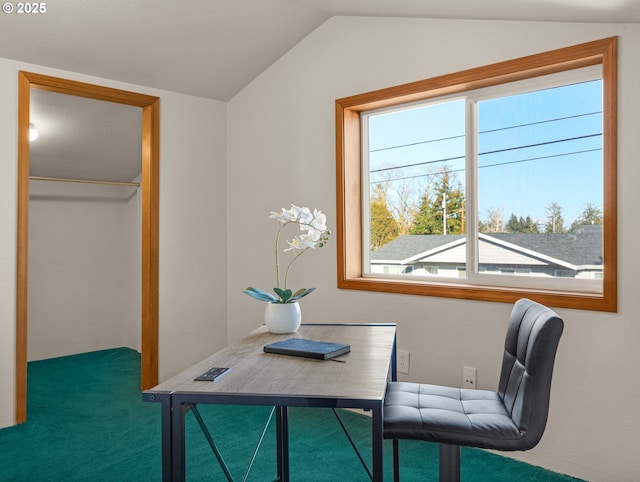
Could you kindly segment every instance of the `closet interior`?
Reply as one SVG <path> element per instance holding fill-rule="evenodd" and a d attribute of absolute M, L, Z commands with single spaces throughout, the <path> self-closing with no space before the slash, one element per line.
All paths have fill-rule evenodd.
<path fill-rule="evenodd" d="M 141 352 L 141 163 L 142 109 L 139 107 L 31 88 L 29 126 L 37 132 L 37 137 L 29 143 L 28 332 L 27 357 L 30 361 L 125 346 Z"/>

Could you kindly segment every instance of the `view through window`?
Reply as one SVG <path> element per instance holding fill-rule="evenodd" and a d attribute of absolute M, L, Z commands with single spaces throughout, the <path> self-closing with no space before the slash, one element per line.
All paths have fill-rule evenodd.
<path fill-rule="evenodd" d="M 473 278 L 477 274 L 539 277 L 554 278 L 598 281 L 582 284 L 584 289 L 602 291 L 603 255 L 602 251 L 603 157 L 602 83 L 598 69 L 586 69 L 580 76 L 590 80 L 568 82 L 554 76 L 534 82 L 551 85 L 544 88 L 526 88 L 515 85 L 497 87 L 420 105 L 398 106 L 379 112 L 363 112 L 367 150 L 364 157 L 369 174 L 368 242 L 370 249 L 368 272 L 376 274 Z M 503 279 L 497 283 L 531 285 L 531 281 L 522 283 Z M 468 240 L 473 241 L 475 249 L 467 249 Z"/>

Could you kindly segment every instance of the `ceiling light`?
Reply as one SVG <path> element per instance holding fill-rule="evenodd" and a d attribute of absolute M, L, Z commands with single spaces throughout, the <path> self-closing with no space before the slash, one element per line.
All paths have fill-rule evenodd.
<path fill-rule="evenodd" d="M 29 127 L 29 142 L 31 142 L 37 139 L 39 135 L 38 131 L 34 128 L 33 124 L 30 124 Z"/>

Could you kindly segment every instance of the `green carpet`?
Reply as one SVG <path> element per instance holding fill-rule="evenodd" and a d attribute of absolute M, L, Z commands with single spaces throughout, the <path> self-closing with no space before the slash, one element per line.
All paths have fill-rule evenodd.
<path fill-rule="evenodd" d="M 142 402 L 139 388 L 140 370 L 140 354 L 132 350 L 119 348 L 28 363 L 28 423 L 0 430 L 0 481 L 40 482 L 63 481 L 161 481 L 160 430 L 160 404 Z M 342 481 L 353 482 L 369 480 L 330 409 L 293 408 L 290 412 L 291 476 L 293 481 L 308 482 Z M 202 405 L 198 407 L 214 436 L 235 480 L 241 480 L 269 413 L 269 407 L 216 406 Z M 502 482 L 524 481 L 557 482 L 578 480 L 476 449 L 462 448 L 462 480 Z M 192 414 L 188 412 L 186 433 L 187 481 L 226 481 Z M 437 445 L 402 441 L 401 445 L 402 481 L 437 481 Z M 247 481 L 271 481 L 276 478 L 274 430 L 270 427 Z M 366 460 L 369 456 L 370 420 L 361 414 L 346 411 L 341 414 Z M 392 480 L 391 446 L 389 441 L 385 448 L 385 480 Z"/>

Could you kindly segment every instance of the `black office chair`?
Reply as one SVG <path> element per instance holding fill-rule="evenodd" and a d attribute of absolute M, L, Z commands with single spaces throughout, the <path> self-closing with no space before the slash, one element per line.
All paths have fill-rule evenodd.
<path fill-rule="evenodd" d="M 512 311 L 507 332 L 498 392 L 403 382 L 389 382 L 384 405 L 384 438 L 393 439 L 394 481 L 399 482 L 399 439 L 421 440 L 439 443 L 440 462 L 440 482 L 460 481 L 460 445 L 505 451 L 528 450 L 537 445 L 543 434 L 547 420 L 554 360 L 564 324 L 562 319 L 549 308 L 527 299 L 522 299 L 516 302 Z"/>

